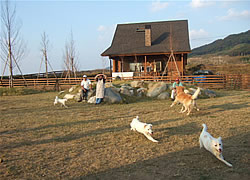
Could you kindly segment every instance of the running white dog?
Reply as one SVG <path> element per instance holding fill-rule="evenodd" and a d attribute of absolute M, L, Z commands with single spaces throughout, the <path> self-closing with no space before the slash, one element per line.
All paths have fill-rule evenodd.
<path fill-rule="evenodd" d="M 66 108 L 68 108 L 65 103 L 66 103 L 67 99 L 59 99 L 57 95 L 54 102 L 54 106 L 55 105 L 58 103 L 60 103 L 62 107 L 63 106 Z"/>
<path fill-rule="evenodd" d="M 224 162 L 227 166 L 232 167 L 232 164 L 231 164 L 224 160 L 223 156 L 222 155 L 222 150 L 223 150 L 221 137 L 217 138 L 217 139 L 211 136 L 207 131 L 207 126 L 204 124 L 202 124 L 203 128 L 202 132 L 201 132 L 199 140 L 200 144 L 200 148 L 204 147 L 205 149 L 209 151 L 219 159 L 220 161 Z"/>
<path fill-rule="evenodd" d="M 137 116 L 138 117 L 134 118 L 130 124 L 131 128 L 131 130 L 138 131 L 140 133 L 144 134 L 147 138 L 153 142 L 158 142 L 158 141 L 152 138 L 153 131 L 152 128 L 152 124 L 143 123 L 139 121 L 139 117 Z"/>

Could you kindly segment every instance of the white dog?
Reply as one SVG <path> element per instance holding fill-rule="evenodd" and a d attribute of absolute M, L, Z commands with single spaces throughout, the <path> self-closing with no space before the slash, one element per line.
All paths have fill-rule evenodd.
<path fill-rule="evenodd" d="M 222 150 L 223 150 L 221 137 L 217 138 L 217 139 L 211 136 L 207 131 L 207 126 L 204 124 L 202 124 L 203 128 L 202 132 L 201 132 L 199 140 L 200 144 L 200 148 L 204 147 L 205 149 L 209 151 L 214 155 L 221 161 L 223 162 L 230 167 L 232 167 L 232 165 L 226 161 L 224 159 L 222 155 Z"/>
<path fill-rule="evenodd" d="M 68 108 L 65 103 L 66 103 L 67 99 L 59 99 L 57 95 L 54 102 L 54 106 L 55 105 L 58 103 L 60 103 L 62 107 L 63 106 L 66 108 Z"/>
<path fill-rule="evenodd" d="M 153 131 L 152 130 L 152 124 L 143 123 L 139 121 L 139 117 L 137 116 L 138 117 L 134 118 L 130 124 L 131 128 L 131 130 L 138 131 L 138 132 L 143 134 L 150 140 L 154 142 L 158 142 L 158 141 L 152 138 Z"/>

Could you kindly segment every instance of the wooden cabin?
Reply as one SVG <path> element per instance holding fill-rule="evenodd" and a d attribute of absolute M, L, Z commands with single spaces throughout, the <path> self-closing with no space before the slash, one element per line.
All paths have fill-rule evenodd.
<path fill-rule="evenodd" d="M 120 24 L 117 25 L 111 46 L 102 53 L 101 56 L 108 56 L 113 62 L 113 73 L 131 73 L 135 76 L 161 76 L 163 75 L 180 76 L 184 75 L 184 70 L 187 63 L 187 54 L 191 52 L 189 43 L 188 22 L 187 20 L 179 20 L 177 21 L 170 21 L 152 22 L 142 23 Z"/>

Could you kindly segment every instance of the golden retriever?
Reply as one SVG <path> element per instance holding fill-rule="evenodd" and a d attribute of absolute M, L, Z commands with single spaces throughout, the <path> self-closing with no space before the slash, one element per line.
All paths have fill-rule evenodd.
<path fill-rule="evenodd" d="M 199 111 L 199 108 L 198 110 L 195 100 L 195 98 L 196 100 L 200 92 L 200 88 L 198 86 L 198 88 L 194 94 L 192 95 L 186 94 L 184 91 L 184 87 L 182 86 L 177 86 L 176 89 L 177 90 L 177 94 L 175 98 L 175 100 L 171 105 L 170 107 L 174 106 L 177 102 L 179 102 L 183 105 L 181 111 L 179 112 L 183 113 L 187 111 L 188 111 L 187 115 L 189 115 L 192 109 L 192 105 L 194 106 L 197 111 Z"/>

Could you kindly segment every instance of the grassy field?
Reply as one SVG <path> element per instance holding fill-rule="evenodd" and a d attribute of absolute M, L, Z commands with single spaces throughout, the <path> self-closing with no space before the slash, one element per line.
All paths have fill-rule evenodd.
<path fill-rule="evenodd" d="M 96 105 L 82 103 L 68 102 L 68 109 L 53 105 L 53 101 L 56 94 L 52 92 L 29 95 L 0 97 L 0 157 L 2 161 L 0 165 L 0 179 L 98 179 L 102 180 L 117 179 L 140 179 L 144 180 L 163 179 L 199 179 L 203 180 L 210 179 L 250 179 L 250 97 L 250 93 L 246 91 L 220 91 L 221 96 L 213 99 L 198 99 L 197 103 L 202 111 L 192 113 L 189 117 L 179 113 L 181 106 L 177 105 L 170 109 L 171 101 L 161 100 L 143 100 L 132 104 Z M 228 167 L 203 149 L 200 149 L 198 139 L 202 128 L 201 123 L 207 123 L 208 131 L 215 137 L 221 136 L 224 146 L 224 156 L 227 161 L 233 164 L 233 168 Z M 153 143 L 140 134 L 130 130 L 129 124 L 136 115 L 140 117 L 141 121 L 153 123 L 154 138 L 161 142 Z"/>

